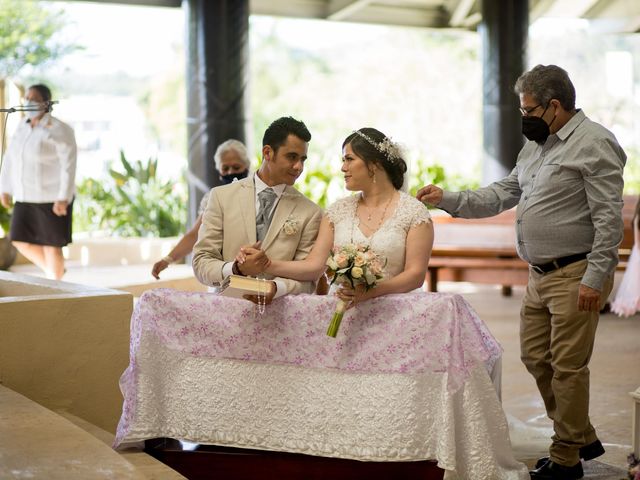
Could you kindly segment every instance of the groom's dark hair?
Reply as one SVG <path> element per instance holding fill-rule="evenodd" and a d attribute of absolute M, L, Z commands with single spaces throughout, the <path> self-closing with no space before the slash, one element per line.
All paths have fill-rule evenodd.
<path fill-rule="evenodd" d="M 286 141 L 288 136 L 292 134 L 304 141 L 308 143 L 311 139 L 311 134 L 303 122 L 295 119 L 289 116 L 290 117 L 281 117 L 271 123 L 264 133 L 262 145 L 264 146 L 268 145 L 276 152 Z"/>

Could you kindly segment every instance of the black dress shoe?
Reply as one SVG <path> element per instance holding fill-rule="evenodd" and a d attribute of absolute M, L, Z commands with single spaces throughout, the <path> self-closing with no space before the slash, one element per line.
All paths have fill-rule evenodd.
<path fill-rule="evenodd" d="M 604 454 L 605 450 L 600 440 L 596 440 L 590 444 L 584 446 L 579 449 L 580 458 L 586 461 L 591 460 L 600 456 Z"/>
<path fill-rule="evenodd" d="M 579 457 L 584 460 L 588 461 L 598 457 L 604 454 L 605 450 L 600 440 L 596 440 L 590 444 L 584 446 L 579 449 Z M 535 467 L 537 469 L 541 467 L 549 461 L 549 457 L 542 457 L 536 462 Z"/>
<path fill-rule="evenodd" d="M 548 461 L 541 467 L 529 472 L 532 480 L 576 480 L 581 479 L 584 475 L 581 462 L 579 462 L 573 466 L 563 466 L 552 461 Z"/>

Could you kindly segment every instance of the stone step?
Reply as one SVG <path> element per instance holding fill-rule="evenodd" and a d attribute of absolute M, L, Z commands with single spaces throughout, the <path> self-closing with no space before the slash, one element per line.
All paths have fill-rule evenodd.
<path fill-rule="evenodd" d="M 0 450 L 2 457 L 0 464 L 0 479 L 27 478 L 57 480 L 127 479 L 138 480 L 147 478 L 120 455 L 99 440 L 62 417 L 10 389 L 0 386 Z"/>

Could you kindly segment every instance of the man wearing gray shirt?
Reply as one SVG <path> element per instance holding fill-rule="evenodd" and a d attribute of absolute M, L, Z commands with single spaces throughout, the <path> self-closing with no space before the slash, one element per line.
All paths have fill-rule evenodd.
<path fill-rule="evenodd" d="M 515 167 L 507 177 L 477 191 L 447 192 L 433 185 L 423 187 L 417 194 L 418 199 L 447 211 L 454 217 L 475 218 L 492 216 L 517 205 L 516 226 L 518 255 L 530 264 L 528 283 L 521 310 L 521 358 L 527 369 L 534 377 L 554 427 L 550 456 L 540 459 L 530 474 L 532 479 L 579 479 L 584 475 L 580 459 L 589 460 L 604 454 L 604 450 L 589 419 L 589 361 L 592 352 L 600 309 L 611 291 L 614 271 L 618 261 L 617 250 L 623 236 L 622 206 L 623 172 L 626 156 L 613 134 L 602 126 L 588 119 L 582 110 L 575 108 L 575 90 L 565 70 L 553 65 L 539 65 L 516 80 L 515 91 L 520 97 L 523 133 L 529 140 L 519 153 Z"/>

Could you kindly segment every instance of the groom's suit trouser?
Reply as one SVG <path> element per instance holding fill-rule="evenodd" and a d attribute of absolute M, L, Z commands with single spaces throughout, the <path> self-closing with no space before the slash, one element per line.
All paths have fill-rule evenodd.
<path fill-rule="evenodd" d="M 520 328 L 521 358 L 527 369 L 534 377 L 544 402 L 548 416 L 553 421 L 554 431 L 550 453 L 551 460 L 563 465 L 572 466 L 579 462 L 579 448 L 597 440 L 596 432 L 589 419 L 589 370 L 588 365 L 593 349 L 599 313 L 578 311 L 578 294 L 580 283 L 587 266 L 587 260 L 582 260 L 545 274 L 540 274 L 530 269 L 528 283 L 522 305 Z M 613 280 L 613 274 L 607 280 L 601 294 L 601 306 L 605 302 L 612 288 Z"/>

